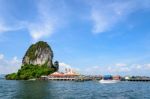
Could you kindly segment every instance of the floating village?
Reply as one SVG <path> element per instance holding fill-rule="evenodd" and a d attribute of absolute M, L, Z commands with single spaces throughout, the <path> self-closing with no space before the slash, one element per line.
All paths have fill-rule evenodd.
<path fill-rule="evenodd" d="M 122 81 L 133 81 L 142 82 L 146 82 L 150 81 L 150 77 L 142 76 L 128 76 L 112 75 L 102 75 L 104 76 L 100 75 L 82 75 L 74 71 L 73 69 L 69 68 L 65 68 L 65 72 L 61 72 L 57 71 L 53 73 L 48 75 L 49 76 L 44 76 L 44 75 L 39 78 L 41 80 L 45 80 L 60 81 L 74 81 L 78 82 L 87 81 L 99 81 L 101 83 L 116 83 Z"/>

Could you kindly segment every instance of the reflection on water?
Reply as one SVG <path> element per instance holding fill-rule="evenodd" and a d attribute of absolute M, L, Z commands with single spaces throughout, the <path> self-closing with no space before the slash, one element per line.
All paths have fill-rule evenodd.
<path fill-rule="evenodd" d="M 15 96 L 12 98 L 23 99 L 42 99 L 47 97 L 52 94 L 51 93 L 48 89 L 48 86 L 52 86 L 51 85 L 49 82 L 45 81 L 18 81 L 16 86 L 15 86 L 18 90 L 16 92 Z"/>
<path fill-rule="evenodd" d="M 16 81 L 0 80 L 0 99 L 150 99 L 150 93 L 149 95 L 150 89 L 150 82 L 123 82 L 115 84 L 101 84 L 95 81 L 80 82 L 58 81 Z"/>

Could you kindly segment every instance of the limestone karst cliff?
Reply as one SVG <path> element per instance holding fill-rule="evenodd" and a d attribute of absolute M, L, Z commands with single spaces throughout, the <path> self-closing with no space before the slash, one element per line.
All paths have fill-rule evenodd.
<path fill-rule="evenodd" d="M 28 49 L 24 57 L 23 56 L 22 65 L 24 65 L 29 64 L 41 66 L 45 64 L 46 65 L 49 67 L 53 67 L 53 52 L 51 48 L 46 42 L 40 41 L 36 43 L 31 45 Z"/>
<path fill-rule="evenodd" d="M 19 69 L 17 73 L 15 73 L 9 74 L 5 76 L 7 78 L 5 79 L 14 80 L 26 80 L 34 78 L 38 78 L 43 75 L 48 75 L 58 70 L 59 66 L 59 62 L 57 61 L 53 63 L 53 52 L 51 48 L 47 43 L 48 42 L 40 41 L 36 43 L 31 45 L 26 52 L 24 56 L 22 61 L 22 65 L 20 69 Z"/>

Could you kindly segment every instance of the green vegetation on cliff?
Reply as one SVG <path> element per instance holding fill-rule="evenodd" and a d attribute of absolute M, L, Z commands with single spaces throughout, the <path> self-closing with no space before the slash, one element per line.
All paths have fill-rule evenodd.
<path fill-rule="evenodd" d="M 40 41 L 35 44 L 32 44 L 29 48 L 26 53 L 26 57 L 27 56 L 31 59 L 29 60 L 33 60 L 37 58 L 36 54 L 36 50 L 40 48 L 42 50 L 46 48 L 48 48 L 52 51 L 50 47 L 46 42 Z"/>
<path fill-rule="evenodd" d="M 47 66 L 43 66 L 31 65 L 24 65 L 26 66 L 22 66 L 21 69 L 19 69 L 17 73 L 14 73 L 6 75 L 6 79 L 9 80 L 26 80 L 34 78 L 38 78 L 43 75 L 47 75 L 53 73 L 55 71 L 54 68 L 48 68 Z"/>

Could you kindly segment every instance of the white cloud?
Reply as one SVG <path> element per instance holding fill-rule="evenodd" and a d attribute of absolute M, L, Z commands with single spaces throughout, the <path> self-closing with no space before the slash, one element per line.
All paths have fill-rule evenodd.
<path fill-rule="evenodd" d="M 8 14 L 10 16 L 5 17 L 5 15 L 1 14 L 0 15 L 0 33 L 3 33 L 11 31 L 16 31 L 22 29 L 26 29 L 29 33 L 32 38 L 32 39 L 34 42 L 36 41 L 50 36 L 58 30 L 56 29 L 60 29 L 60 27 L 64 27 L 66 22 L 65 18 L 67 15 L 67 11 L 66 4 L 62 1 L 57 2 L 53 0 L 41 0 L 38 2 L 34 1 L 36 8 L 37 9 L 32 12 L 35 14 L 37 15 L 28 15 L 34 17 L 34 19 L 29 19 L 31 18 L 27 16 L 27 19 L 24 19 L 20 18 L 20 20 L 15 17 L 12 12 L 9 11 L 9 8 L 2 7 L 0 7 L 0 11 L 2 12 L 2 11 Z M 3 5 L 7 5 L 8 2 L 4 2 L 0 4 Z M 11 8 L 14 10 L 19 11 L 17 7 L 15 8 Z M 33 14 L 31 13 L 29 13 L 29 14 Z M 5 10 L 3 9 L 5 8 Z"/>
<path fill-rule="evenodd" d="M 144 68 L 147 68 L 145 69 L 150 70 L 150 63 L 148 64 L 144 64 Z"/>
<path fill-rule="evenodd" d="M 5 23 L 0 20 L 0 34 L 11 31 L 14 31 L 19 30 L 24 28 L 24 25 L 22 24 L 16 23 L 16 25 L 13 25 L 9 26 L 11 25 L 6 25 Z"/>
<path fill-rule="evenodd" d="M 150 68 L 150 64 L 146 64 L 146 66 Z"/>
<path fill-rule="evenodd" d="M 6 8 L 8 3 L 8 2 L 3 3 L 5 2 L 0 3 L 1 5 L 0 10 L 2 9 L 3 12 L 7 13 L 6 15 L 10 17 L 6 17 L 2 14 L 0 14 L 0 33 L 11 31 L 15 31 L 21 29 L 27 29 L 29 32 L 34 42 L 42 38 L 48 37 L 50 36 L 57 31 L 60 27 L 64 27 L 64 26 L 69 19 L 68 17 L 73 11 L 68 12 L 70 10 L 67 2 L 63 0 L 58 2 L 54 0 L 41 0 L 37 2 L 34 2 L 37 7 L 37 11 L 33 11 L 35 15 L 28 15 L 34 17 L 34 19 L 30 19 L 27 15 L 27 19 L 17 20 L 16 16 L 14 16 L 12 12 L 9 11 L 9 8 Z M 93 28 L 93 32 L 96 33 L 100 33 L 111 30 L 111 28 L 115 26 L 116 24 L 125 19 L 133 12 L 139 9 L 144 8 L 149 8 L 150 1 L 148 0 L 132 0 L 118 1 L 120 0 L 112 1 L 94 0 L 90 1 L 88 0 L 84 0 L 87 1 L 91 8 L 91 11 L 86 13 L 90 13 L 90 18 L 92 21 L 94 25 Z M 77 12 L 75 11 L 76 14 L 81 14 L 80 10 L 79 12 Z M 17 10 L 15 11 L 21 11 L 16 7 Z M 71 18 L 76 18 L 73 16 L 71 16 Z M 81 4 L 84 2 L 80 2 Z M 84 5 L 84 6 L 88 3 L 82 5 Z M 12 22 L 8 22 L 9 21 L 13 21 Z M 6 21 L 8 21 L 7 22 L 3 22 Z M 14 9 L 16 8 L 11 8 Z M 26 24 L 23 23 L 25 22 Z"/>
<path fill-rule="evenodd" d="M 127 64 L 122 63 L 118 63 L 115 65 L 121 67 L 119 66 L 123 67 L 121 66 L 127 66 Z"/>
<path fill-rule="evenodd" d="M 5 59 L 3 54 L 0 54 L 0 59 L 1 57 L 0 62 L 0 74 L 6 74 L 10 73 L 17 72 L 17 71 L 20 67 L 21 66 L 21 62 L 16 56 L 14 57 L 10 60 Z"/>
<path fill-rule="evenodd" d="M 127 73 L 131 70 L 130 67 L 123 67 L 113 66 L 109 66 L 107 69 L 109 73 L 114 74 Z"/>
<path fill-rule="evenodd" d="M 0 54 L 0 59 L 1 61 L 4 57 L 4 55 L 2 54 Z"/>
<path fill-rule="evenodd" d="M 133 12 L 141 8 L 149 8 L 148 5 L 149 3 L 150 5 L 150 2 L 147 0 L 140 1 L 140 0 L 135 1 L 131 0 L 119 1 L 107 1 L 95 0 L 92 2 L 90 2 L 90 5 L 92 9 L 91 12 L 91 20 L 92 20 L 94 25 L 93 29 L 93 33 L 101 33 L 111 30 L 115 25 L 121 21 L 122 21 L 128 17 L 128 15 L 129 15 Z"/>
<path fill-rule="evenodd" d="M 61 72 L 65 72 L 66 67 L 67 68 L 71 69 L 71 66 L 70 65 L 63 62 L 60 62 L 59 65 L 59 71 Z"/>
<path fill-rule="evenodd" d="M 25 23 L 27 22 L 21 21 L 18 20 L 18 21 L 14 19 L 10 21 L 14 21 L 12 22 L 10 22 L 6 19 L 8 18 L 6 18 L 2 15 L 0 15 L 0 34 L 7 32 L 20 30 L 26 27 L 26 24 Z M 12 16 L 11 14 L 10 16 Z"/>
<path fill-rule="evenodd" d="M 51 26 L 51 24 L 48 23 L 49 21 L 48 22 L 43 22 L 38 24 L 30 24 L 29 31 L 30 31 L 30 34 L 35 42 L 36 41 L 44 37 L 50 36 L 53 33 L 53 26 Z M 39 24 L 41 24 L 39 25 Z M 40 25 L 42 25 L 40 26 Z"/>
<path fill-rule="evenodd" d="M 120 66 L 115 65 L 101 66 L 86 66 L 86 68 L 84 68 L 80 69 L 80 73 L 82 74 L 95 75 L 105 75 L 109 74 L 116 75 L 145 75 L 145 76 L 149 75 L 150 65 L 150 64 L 128 64 L 124 65 L 118 65 Z"/>
<path fill-rule="evenodd" d="M 148 75 L 149 74 L 150 64 L 129 64 L 131 65 L 127 64 L 124 66 L 112 66 L 108 67 L 108 71 L 112 73 L 113 74 L 117 74 L 130 75 L 128 74 L 133 75 Z"/>
<path fill-rule="evenodd" d="M 43 11 L 41 11 L 41 7 L 38 9 L 40 9 L 39 13 L 38 17 L 39 15 L 39 20 L 37 22 L 33 22 L 32 24 L 32 22 L 28 24 L 28 29 L 30 34 L 34 41 L 36 41 L 44 37 L 46 37 L 52 35 L 52 34 L 54 31 L 56 27 L 55 28 L 56 25 L 54 21 L 52 21 L 56 19 L 51 19 L 51 17 L 52 16 L 48 15 L 48 11 L 47 14 L 44 14 L 44 11 L 46 13 L 43 8 Z M 44 8 L 44 5 L 43 6 Z"/>
<path fill-rule="evenodd" d="M 58 64 L 60 65 L 58 66 L 66 68 L 70 68 L 72 67 L 68 64 L 62 62 Z"/>
<path fill-rule="evenodd" d="M 1 23 L 0 24 L 0 33 L 1 33 L 11 30 L 9 28 L 5 26 Z"/>
<path fill-rule="evenodd" d="M 138 70 L 143 69 L 146 67 L 144 65 L 138 64 L 132 64 L 131 67 L 131 69 L 135 70 L 136 69 L 140 69 Z"/>
<path fill-rule="evenodd" d="M 80 69 L 78 68 L 76 68 L 70 65 L 63 62 L 60 62 L 59 65 L 59 71 L 61 72 L 65 72 L 65 69 L 71 69 L 76 72 L 79 73 L 80 73 Z"/>
<path fill-rule="evenodd" d="M 93 75 L 99 75 L 104 73 L 105 71 L 105 69 L 103 67 L 99 66 L 88 66 L 87 68 L 83 69 L 82 68 L 81 74 L 84 73 L 82 74 Z"/>
<path fill-rule="evenodd" d="M 43 0 L 45 1 L 40 1 L 37 5 L 38 14 L 36 22 L 29 22 L 28 25 L 28 29 L 30 33 L 30 34 L 34 41 L 36 41 L 42 38 L 48 37 L 52 35 L 59 27 L 63 27 L 64 25 L 64 15 L 66 14 L 63 6 L 64 6 L 66 5 L 62 2 L 53 2 L 53 0 Z M 57 6 L 61 6 L 61 8 L 59 7 Z"/>

